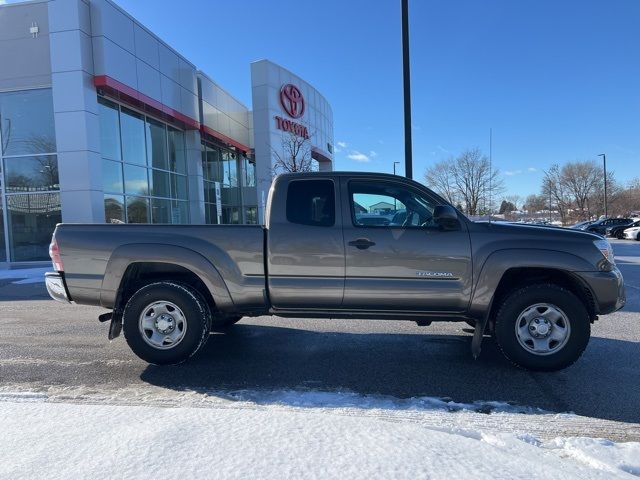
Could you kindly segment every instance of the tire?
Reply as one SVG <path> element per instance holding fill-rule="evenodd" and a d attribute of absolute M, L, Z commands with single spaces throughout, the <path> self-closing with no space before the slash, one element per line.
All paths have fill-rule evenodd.
<path fill-rule="evenodd" d="M 198 292 L 185 285 L 168 281 L 163 281 L 146 285 L 133 294 L 126 304 L 123 314 L 123 332 L 128 345 L 137 356 L 149 363 L 159 365 L 175 365 L 185 361 L 197 353 L 204 345 L 209 337 L 211 326 L 211 315 L 207 305 Z"/>
<path fill-rule="evenodd" d="M 566 368 L 579 359 L 588 344 L 590 336 L 590 317 L 583 303 L 571 292 L 555 284 L 536 284 L 512 291 L 501 304 L 495 319 L 495 338 L 505 357 L 518 366 L 529 370 L 540 371 L 554 371 Z"/>
<path fill-rule="evenodd" d="M 212 322 L 212 330 L 214 331 L 223 330 L 230 327 L 240 321 L 244 317 L 239 315 L 232 315 L 228 316 L 214 316 Z"/>
<path fill-rule="evenodd" d="M 616 232 L 616 238 L 622 240 L 624 237 L 624 232 L 623 230 L 621 231 Z"/>

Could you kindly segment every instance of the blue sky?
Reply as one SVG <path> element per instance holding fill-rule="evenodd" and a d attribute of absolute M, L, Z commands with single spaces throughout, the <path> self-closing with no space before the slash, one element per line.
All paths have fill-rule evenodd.
<path fill-rule="evenodd" d="M 488 153 L 489 129 L 493 129 L 493 164 L 503 172 L 508 192 L 523 195 L 538 192 L 543 170 L 554 163 L 597 158 L 596 154 L 606 152 L 608 166 L 624 181 L 640 174 L 640 0 L 481 0 L 410 0 L 410 14 L 414 156 L 414 178 L 422 181 L 427 166 L 469 147 L 480 147 Z M 335 168 L 392 172 L 394 161 L 404 162 L 400 25 L 400 0 L 329 0 L 266 0 L 184 0 L 177 2 L 162 0 L 118 0 L 119 4 L 246 104 L 251 105 L 249 62 L 267 57 L 304 77 L 327 97 L 334 110 L 335 143 L 340 145 Z"/>

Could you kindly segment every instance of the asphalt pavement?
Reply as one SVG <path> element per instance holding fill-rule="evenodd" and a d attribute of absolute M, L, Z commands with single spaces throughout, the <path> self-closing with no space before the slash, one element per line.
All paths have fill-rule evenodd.
<path fill-rule="evenodd" d="M 471 335 L 462 331 L 464 324 L 442 323 L 423 328 L 406 321 L 298 319 L 270 317 L 245 319 L 224 333 L 213 334 L 203 351 L 188 363 L 175 367 L 150 366 L 133 355 L 122 337 L 111 342 L 107 340 L 108 325 L 96 321 L 103 309 L 57 303 L 48 299 L 43 284 L 17 285 L 8 280 L 0 281 L 0 390 L 43 391 L 54 388 L 82 388 L 96 391 L 155 386 L 177 391 L 194 391 L 212 395 L 231 390 L 261 390 L 314 389 L 326 391 L 345 391 L 368 395 L 386 395 L 399 398 L 434 396 L 461 402 L 486 401 L 507 401 L 557 412 L 568 412 L 610 423 L 616 428 L 636 432 L 623 438 L 640 439 L 640 242 L 612 240 L 617 260 L 626 282 L 628 302 L 622 311 L 603 317 L 592 326 L 592 339 L 583 357 L 572 367 L 556 373 L 532 373 L 514 367 L 505 360 L 491 339 L 485 339 L 480 359 L 473 360 L 470 353 Z"/>

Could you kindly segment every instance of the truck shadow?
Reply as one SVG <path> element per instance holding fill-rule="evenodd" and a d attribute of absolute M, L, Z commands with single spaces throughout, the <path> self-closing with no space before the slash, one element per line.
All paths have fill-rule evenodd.
<path fill-rule="evenodd" d="M 470 354 L 470 336 L 460 335 L 408 334 L 359 334 L 322 332 L 238 323 L 226 333 L 213 335 L 201 353 L 189 362 L 178 367 L 147 366 L 140 379 L 151 384 L 182 391 L 193 391 L 223 397 L 230 391 L 249 390 L 268 392 L 283 390 L 345 391 L 363 395 L 381 395 L 403 398 L 427 396 L 451 399 L 456 402 L 505 401 L 556 412 L 570 412 L 589 417 L 635 423 L 640 422 L 640 396 L 637 389 L 640 382 L 640 370 L 637 365 L 640 349 L 639 343 L 594 337 L 583 357 L 572 367 L 556 373 L 533 373 L 516 368 L 507 362 L 491 339 L 485 339 L 481 357 L 474 361 Z"/>

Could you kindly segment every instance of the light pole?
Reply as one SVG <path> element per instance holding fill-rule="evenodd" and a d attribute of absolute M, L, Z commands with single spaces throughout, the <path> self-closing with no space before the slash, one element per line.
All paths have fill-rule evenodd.
<path fill-rule="evenodd" d="M 606 156 L 604 153 L 597 155 L 603 157 L 604 177 L 604 210 L 605 218 L 609 217 L 608 216 L 607 195 L 607 179 L 606 160 Z"/>
<path fill-rule="evenodd" d="M 412 180 L 412 142 L 411 109 L 410 80 L 409 34 L 408 13 L 408 0 L 401 0 L 402 20 L 402 40 L 403 62 L 404 109 L 404 123 L 405 145 L 405 176 Z"/>
<path fill-rule="evenodd" d="M 396 174 L 396 164 L 397 164 L 401 163 L 398 161 L 394 161 L 393 164 L 393 171 L 394 177 Z M 394 196 L 394 210 L 397 211 L 397 200 Z"/>

